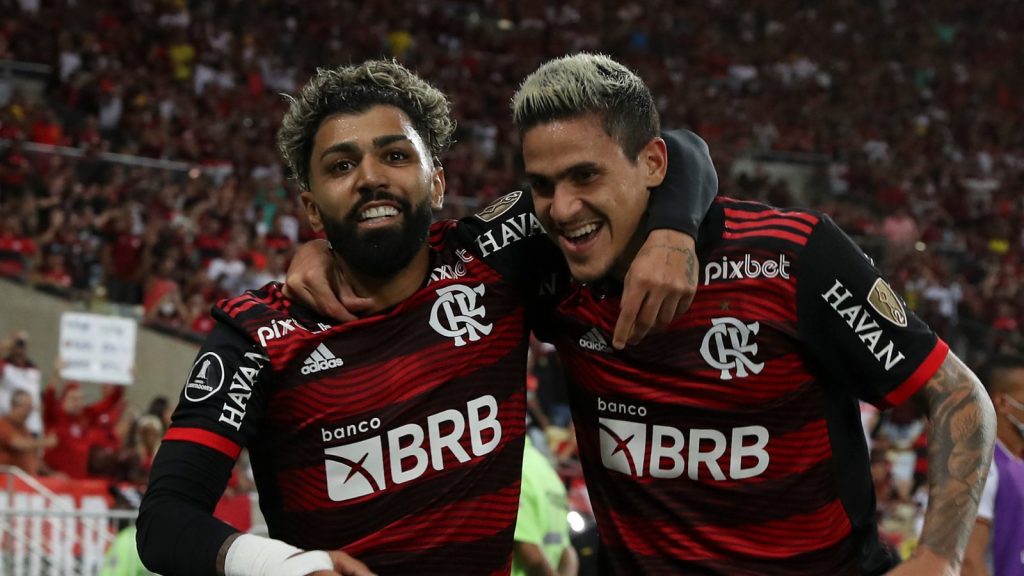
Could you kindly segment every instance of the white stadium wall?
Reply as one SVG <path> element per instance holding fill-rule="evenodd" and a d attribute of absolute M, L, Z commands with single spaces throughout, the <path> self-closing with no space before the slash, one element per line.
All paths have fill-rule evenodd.
<path fill-rule="evenodd" d="M 25 330 L 29 335 L 28 349 L 30 358 L 39 365 L 45 383 L 53 372 L 57 354 L 61 314 L 68 311 L 91 312 L 83 304 L 69 301 L 34 290 L 30 287 L 0 279 L 0 339 L 6 338 L 15 330 Z M 151 399 L 158 394 L 167 395 L 174 405 L 199 347 L 195 344 L 145 328 L 140 325 L 137 332 L 135 372 L 135 382 L 127 390 L 127 401 L 142 410 L 146 409 Z M 100 385 L 84 384 L 83 389 L 88 400 L 100 396 Z"/>

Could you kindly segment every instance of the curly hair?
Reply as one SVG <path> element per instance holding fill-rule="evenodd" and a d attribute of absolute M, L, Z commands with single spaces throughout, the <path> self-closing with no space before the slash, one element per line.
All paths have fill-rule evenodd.
<path fill-rule="evenodd" d="M 628 159 L 635 159 L 644 146 L 661 131 L 659 116 L 650 90 L 640 78 L 626 67 L 605 55 L 581 53 L 555 59 L 547 62 L 526 78 L 512 99 L 513 125 L 521 135 L 539 125 L 558 120 L 593 114 L 600 115 L 606 133 L 617 140 Z"/>
<path fill-rule="evenodd" d="M 451 144 L 455 125 L 450 115 L 450 105 L 446 96 L 439 90 L 397 62 L 386 60 L 370 60 L 356 66 L 343 66 L 331 69 L 319 69 L 296 97 L 285 95 L 290 104 L 277 135 L 278 149 L 289 168 L 292 176 L 303 190 L 309 190 L 310 159 L 317 131 L 325 118 L 335 114 L 355 114 L 363 112 L 376 105 L 392 105 L 404 111 L 424 141 L 436 164 Z"/>

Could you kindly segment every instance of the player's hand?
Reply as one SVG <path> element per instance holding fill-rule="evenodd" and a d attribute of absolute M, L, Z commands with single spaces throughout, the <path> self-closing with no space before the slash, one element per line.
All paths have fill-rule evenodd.
<path fill-rule="evenodd" d="M 372 299 L 358 297 L 351 290 L 350 286 L 346 283 L 334 261 L 329 245 L 326 240 L 319 239 L 308 242 L 297 249 L 287 272 L 284 287 L 284 295 L 298 301 L 325 316 L 344 322 L 357 320 L 357 314 L 371 310 L 374 304 Z"/>
<path fill-rule="evenodd" d="M 901 563 L 891 571 L 887 572 L 885 576 L 959 576 L 960 570 L 954 563 L 924 547 L 919 547 L 911 558 Z"/>
<path fill-rule="evenodd" d="M 693 238 L 681 232 L 667 229 L 658 229 L 650 232 L 626 274 L 620 312 L 613 335 L 613 347 L 620 350 L 627 344 L 635 344 L 641 341 L 651 329 L 662 328 L 670 323 L 674 318 L 688 309 L 695 295 L 698 281 L 698 266 Z"/>
<path fill-rule="evenodd" d="M 339 551 L 328 551 L 334 564 L 334 571 L 321 570 L 312 573 L 308 576 L 377 576 L 366 565 L 343 552 Z"/>

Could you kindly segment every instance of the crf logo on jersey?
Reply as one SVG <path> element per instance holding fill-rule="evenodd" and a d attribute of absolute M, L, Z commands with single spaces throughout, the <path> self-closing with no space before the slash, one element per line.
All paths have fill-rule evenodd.
<path fill-rule="evenodd" d="M 456 284 L 437 289 L 438 298 L 431 309 L 429 324 L 439 334 L 454 339 L 456 348 L 479 340 L 491 332 L 493 324 L 480 322 L 477 318 L 484 319 L 486 308 L 477 302 L 478 297 L 482 298 L 485 293 L 485 285 L 481 284 L 471 288 L 465 285 Z"/>
<path fill-rule="evenodd" d="M 439 471 L 444 469 L 446 451 L 460 464 L 490 454 L 501 441 L 502 429 L 498 416 L 498 403 L 492 395 L 485 395 L 467 402 L 464 410 L 449 409 L 427 416 L 425 425 L 411 423 L 396 427 L 373 437 L 344 445 L 326 448 L 324 452 L 328 496 L 332 501 L 341 502 L 368 495 L 420 478 L 429 467 Z M 374 418 L 360 423 L 359 430 L 377 428 L 380 419 Z M 339 437 L 337 428 L 334 433 L 322 431 L 325 440 Z M 468 436 L 469 452 L 463 446 L 463 441 Z"/>
<path fill-rule="evenodd" d="M 656 425 L 599 417 L 599 434 L 602 463 L 606 468 L 634 478 L 640 478 L 648 475 L 653 478 L 674 479 L 686 475 L 692 480 L 740 480 L 755 477 L 766 471 L 770 461 L 769 453 L 765 450 L 770 438 L 767 429 L 761 426 L 732 427 L 728 436 L 720 430 L 692 428 L 686 431 L 672 426 Z M 727 475 L 718 461 L 728 451 L 730 455 Z M 649 445 L 650 449 L 649 460 L 646 452 Z M 649 468 L 645 470 L 645 463 L 649 461 Z"/>
<path fill-rule="evenodd" d="M 758 345 L 752 341 L 752 336 L 758 335 L 759 322 L 744 323 L 734 317 L 712 319 L 712 326 L 703 339 L 700 351 L 703 358 L 711 367 L 721 371 L 720 380 L 730 380 L 734 377 L 741 378 L 747 377 L 749 373 L 758 374 L 763 370 L 764 362 L 756 362 L 753 357 L 758 352 Z"/>
<path fill-rule="evenodd" d="M 257 329 L 257 337 L 259 338 L 261 345 L 265 348 L 268 342 L 281 337 L 297 329 L 304 328 L 296 323 L 296 319 L 274 319 L 269 326 L 262 326 Z"/>

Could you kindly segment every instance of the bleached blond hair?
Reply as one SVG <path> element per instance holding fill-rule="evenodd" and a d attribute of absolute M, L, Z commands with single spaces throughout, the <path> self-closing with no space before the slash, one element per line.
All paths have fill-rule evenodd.
<path fill-rule="evenodd" d="M 602 54 L 580 53 L 551 60 L 543 65 L 525 79 L 512 99 L 513 123 L 520 135 L 539 125 L 554 121 L 592 114 L 600 115 L 605 132 L 617 141 L 628 159 L 635 161 L 641 149 L 660 132 L 660 121 L 651 92 L 641 78 L 625 66 Z"/>
<path fill-rule="evenodd" d="M 325 118 L 335 114 L 359 114 L 376 105 L 390 105 L 401 109 L 409 118 L 417 132 L 424 141 L 435 163 L 439 164 L 440 155 L 451 145 L 455 122 L 450 116 L 450 105 L 446 96 L 439 90 L 397 62 L 390 60 L 370 60 L 358 65 L 319 70 L 295 97 L 284 95 L 290 104 L 277 135 L 278 150 L 289 167 L 292 176 L 303 190 L 309 190 L 310 158 L 318 129 Z"/>

